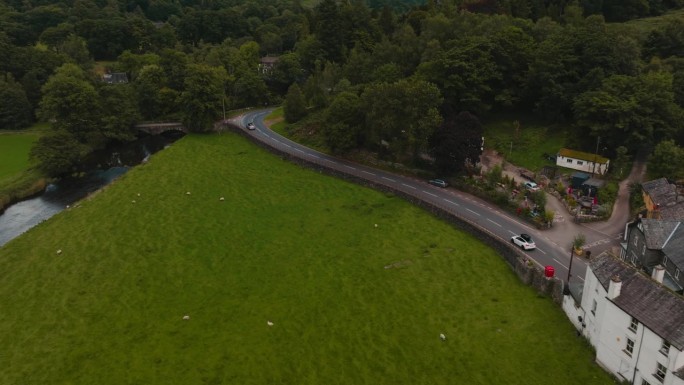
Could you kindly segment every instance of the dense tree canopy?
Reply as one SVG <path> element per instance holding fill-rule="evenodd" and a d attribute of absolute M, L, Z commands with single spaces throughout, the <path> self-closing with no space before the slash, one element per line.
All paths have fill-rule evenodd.
<path fill-rule="evenodd" d="M 375 2 L 324 0 L 309 8 L 293 0 L 230 1 L 120 0 L 67 2 L 0 0 L 0 70 L 5 86 L 0 94 L 3 102 L 0 128 L 24 127 L 37 115 L 51 121 L 60 138 L 42 143 L 73 143 L 93 147 L 132 137 L 131 127 L 137 119 L 182 121 L 192 130 L 205 131 L 227 110 L 286 102 L 288 120 L 297 120 L 305 114 L 320 117 L 326 142 L 335 152 L 361 148 L 377 150 L 390 157 L 418 160 L 429 150 L 443 169 L 457 169 L 442 157 L 464 143 L 452 134 L 468 125 L 458 122 L 459 112 L 468 111 L 483 119 L 496 114 L 513 112 L 576 126 L 579 146 L 593 144 L 598 136 L 613 149 L 624 144 L 631 154 L 643 143 L 654 146 L 671 139 L 675 147 L 683 143 L 684 69 L 684 22 L 676 20 L 639 30 L 607 23 L 660 14 L 684 6 L 682 0 L 483 0 Z M 104 86 L 100 79 L 103 72 L 125 72 L 131 84 Z"/>

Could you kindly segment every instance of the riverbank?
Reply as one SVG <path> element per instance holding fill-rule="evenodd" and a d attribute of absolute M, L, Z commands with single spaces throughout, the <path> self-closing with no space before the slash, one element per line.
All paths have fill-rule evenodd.
<path fill-rule="evenodd" d="M 13 177 L 7 178 L 0 183 L 0 216 L 11 205 L 18 202 L 32 197 L 43 192 L 48 184 L 48 179 L 43 176 L 37 169 L 29 169 Z"/>

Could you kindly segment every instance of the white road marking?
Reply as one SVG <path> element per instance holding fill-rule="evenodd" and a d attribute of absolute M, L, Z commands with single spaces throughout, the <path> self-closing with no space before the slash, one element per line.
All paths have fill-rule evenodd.
<path fill-rule="evenodd" d="M 467 210 L 474 214 L 478 216 L 480 216 L 482 215 L 470 209 L 465 208 L 467 209 L 465 210 Z"/>
<path fill-rule="evenodd" d="M 513 234 L 515 236 L 519 235 L 518 234 L 509 230 L 509 233 Z"/>
<path fill-rule="evenodd" d="M 314 158 L 320 159 L 320 157 L 319 156 L 314 154 L 310 154 L 310 156 L 312 156 Z"/>
<path fill-rule="evenodd" d="M 283 142 L 281 142 L 283 145 L 289 148 L 291 148 L 293 147 L 288 144 Z"/>
<path fill-rule="evenodd" d="M 294 150 L 299 152 L 302 153 L 306 153 L 304 151 L 298 148 L 294 148 Z"/>
<path fill-rule="evenodd" d="M 396 182 L 396 180 L 383 176 L 380 178 L 387 180 L 391 182 Z"/>
<path fill-rule="evenodd" d="M 445 198 L 442 199 L 447 202 L 456 206 L 461 206 L 457 203 L 452 201 Z"/>
<path fill-rule="evenodd" d="M 348 165 L 344 165 L 345 167 L 353 170 L 356 170 L 356 168 Z"/>
<path fill-rule="evenodd" d="M 436 197 L 438 196 L 434 194 L 424 190 L 422 190 L 422 192 L 428 195 L 435 197 Z"/>
<path fill-rule="evenodd" d="M 558 264 L 566 269 L 567 269 L 569 268 L 555 258 L 552 259 L 558 263 Z"/>
<path fill-rule="evenodd" d="M 404 186 L 412 189 L 416 189 L 416 187 L 403 183 L 400 183 Z"/>
<path fill-rule="evenodd" d="M 500 224 L 488 218 L 487 220 L 496 225 L 500 227 L 502 227 Z"/>
<path fill-rule="evenodd" d="M 367 174 L 375 176 L 376 174 L 373 173 L 368 171 L 362 170 L 362 172 Z"/>
<path fill-rule="evenodd" d="M 548 254 L 542 250 L 538 248 L 536 249 L 544 254 Z"/>

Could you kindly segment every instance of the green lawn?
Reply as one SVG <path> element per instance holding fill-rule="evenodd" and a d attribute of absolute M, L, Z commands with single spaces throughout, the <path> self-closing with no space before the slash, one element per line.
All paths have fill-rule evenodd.
<path fill-rule="evenodd" d="M 553 162 L 544 159 L 543 154 L 555 155 L 565 144 L 565 137 L 568 127 L 555 124 L 546 124 L 522 118 L 499 118 L 484 123 L 485 147 L 494 149 L 505 157 L 507 161 L 518 166 L 537 171 L 546 165 L 553 165 Z M 516 120 L 520 123 L 516 134 L 515 124 Z"/>
<path fill-rule="evenodd" d="M 29 165 L 29 152 L 34 142 L 39 138 L 39 134 L 33 131 L 29 132 L 23 132 L 13 131 L 10 133 L 4 133 L 0 130 L 0 181 L 23 171 L 27 169 Z"/>
<path fill-rule="evenodd" d="M 258 148 L 235 134 L 187 136 L 84 202 L 61 213 L 0 248 L 0 378 L 6 384 L 431 384 L 549 384 L 610 384 L 613 380 L 593 363 L 593 353 L 576 333 L 558 306 L 522 285 L 499 256 L 490 248 L 400 199 L 294 166 Z M 441 342 L 438 333 L 445 333 L 449 340 Z"/>

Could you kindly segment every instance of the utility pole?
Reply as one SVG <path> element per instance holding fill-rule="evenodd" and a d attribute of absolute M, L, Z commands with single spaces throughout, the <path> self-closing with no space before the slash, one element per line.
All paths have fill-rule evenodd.
<path fill-rule="evenodd" d="M 592 170 L 592 177 L 594 176 L 596 165 L 597 160 L 597 156 L 599 145 L 601 138 L 599 135 L 597 138 L 596 149 L 594 154 L 594 158 Z"/>

